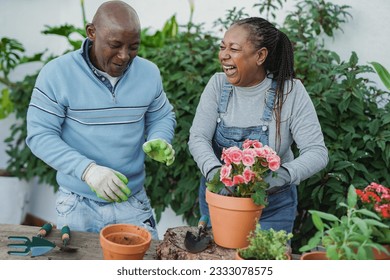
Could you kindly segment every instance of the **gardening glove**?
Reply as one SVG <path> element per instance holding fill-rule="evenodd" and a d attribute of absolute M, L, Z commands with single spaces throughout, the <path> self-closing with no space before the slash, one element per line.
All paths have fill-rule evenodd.
<path fill-rule="evenodd" d="M 281 166 L 277 171 L 273 173 L 271 171 L 263 180 L 269 184 L 268 190 L 272 189 L 272 188 L 284 186 L 288 184 L 292 184 L 289 182 L 291 181 L 291 177 L 288 170 L 285 168 Z"/>
<path fill-rule="evenodd" d="M 156 161 L 164 163 L 168 166 L 169 166 L 174 162 L 175 158 L 175 152 L 171 145 L 164 140 L 162 139 L 156 139 L 145 142 L 143 145 L 143 151 L 151 158 Z"/>
<path fill-rule="evenodd" d="M 90 187 L 96 194 L 100 198 L 110 202 L 122 202 L 127 201 L 131 191 L 127 186 L 128 180 L 124 175 L 118 172 L 106 167 L 97 165 L 92 162 L 84 172 L 82 178 Z"/>

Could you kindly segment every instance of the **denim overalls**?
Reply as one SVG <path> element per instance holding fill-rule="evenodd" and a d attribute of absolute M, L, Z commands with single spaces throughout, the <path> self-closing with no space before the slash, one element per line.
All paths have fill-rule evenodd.
<path fill-rule="evenodd" d="M 218 159 L 221 159 L 222 148 L 237 146 L 241 148 L 243 143 L 246 139 L 258 140 L 265 145 L 269 145 L 269 123 L 271 122 L 275 96 L 276 81 L 274 79 L 271 86 L 266 93 L 265 102 L 265 106 L 262 117 L 262 125 L 244 128 L 224 126 L 223 115 L 227 110 L 229 99 L 233 91 L 232 85 L 225 80 L 218 108 L 219 116 L 217 120 L 217 127 L 212 142 L 214 152 Z M 260 221 L 262 229 L 286 230 L 288 232 L 292 232 L 296 212 L 297 202 L 297 193 L 295 185 L 287 185 L 268 195 L 268 199 L 269 205 L 263 209 Z M 208 206 L 205 200 L 206 180 L 202 175 L 199 191 L 199 202 L 201 215 L 209 215 L 209 211 Z"/>

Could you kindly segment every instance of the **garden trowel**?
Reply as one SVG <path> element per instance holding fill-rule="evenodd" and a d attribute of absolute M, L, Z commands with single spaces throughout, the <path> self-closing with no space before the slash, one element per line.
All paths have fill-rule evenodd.
<path fill-rule="evenodd" d="M 187 231 L 184 242 L 185 247 L 187 251 L 193 253 L 197 253 L 202 251 L 206 249 L 210 242 L 210 237 L 204 235 L 204 231 L 206 228 L 209 220 L 208 216 L 203 215 L 200 219 L 198 223 L 198 234 L 195 236 L 192 232 L 188 231 Z"/>

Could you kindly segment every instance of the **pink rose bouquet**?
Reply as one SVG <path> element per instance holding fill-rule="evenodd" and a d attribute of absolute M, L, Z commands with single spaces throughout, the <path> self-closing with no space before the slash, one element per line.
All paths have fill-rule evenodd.
<path fill-rule="evenodd" d="M 223 149 L 221 158 L 224 163 L 221 168 L 219 173 L 211 182 L 207 184 L 209 190 L 218 193 L 224 188 L 229 195 L 237 197 L 252 197 L 255 204 L 262 205 L 267 205 L 266 196 L 266 190 L 269 184 L 263 180 L 269 173 L 277 170 L 280 166 L 280 158 L 273 149 L 256 140 L 245 140 L 243 144 L 243 148 L 233 147 Z"/>

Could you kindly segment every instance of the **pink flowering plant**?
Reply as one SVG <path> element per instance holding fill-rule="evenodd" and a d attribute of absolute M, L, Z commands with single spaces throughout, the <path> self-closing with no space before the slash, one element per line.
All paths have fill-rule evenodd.
<path fill-rule="evenodd" d="M 206 184 L 208 188 L 211 192 L 220 193 L 223 188 L 229 196 L 241 197 L 251 197 L 256 205 L 267 205 L 267 199 L 266 190 L 269 185 L 264 179 L 269 173 L 277 170 L 280 166 L 280 158 L 272 148 L 256 140 L 248 140 L 244 141 L 242 148 L 232 147 L 223 149 L 221 159 L 224 163 L 221 168 L 212 181 Z"/>
<path fill-rule="evenodd" d="M 362 190 L 358 189 L 356 191 L 360 203 L 362 207 L 373 212 L 378 215 L 382 223 L 386 224 L 389 228 L 390 224 L 390 188 L 389 188 L 377 183 L 373 182 Z M 390 229 L 376 228 L 373 233 L 378 241 L 383 244 L 390 244 Z"/>

